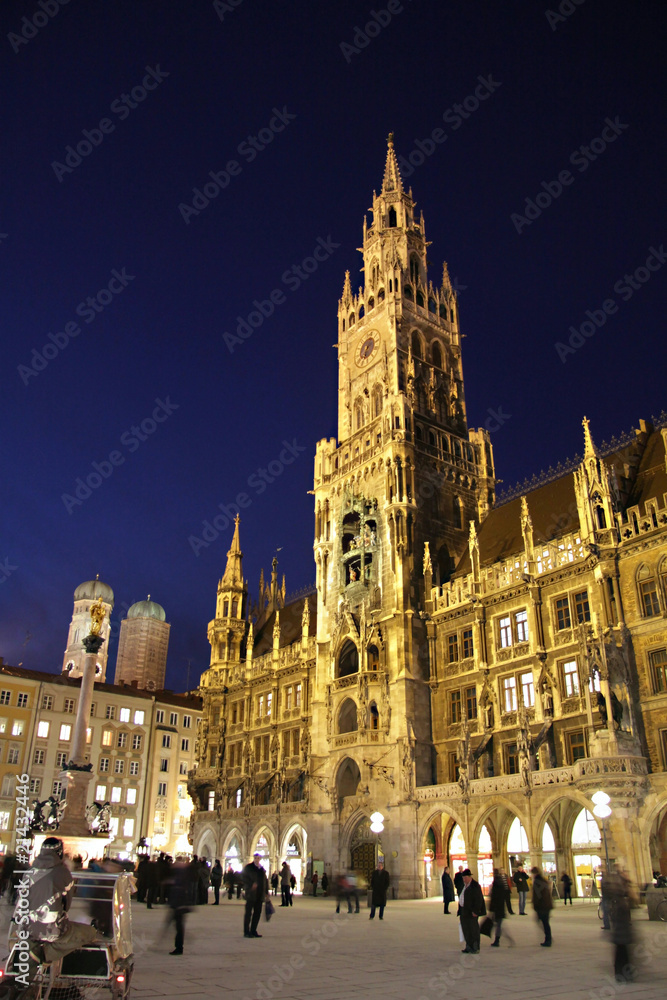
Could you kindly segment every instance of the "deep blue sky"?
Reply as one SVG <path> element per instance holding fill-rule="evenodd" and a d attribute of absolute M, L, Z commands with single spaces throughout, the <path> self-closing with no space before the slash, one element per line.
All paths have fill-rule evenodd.
<path fill-rule="evenodd" d="M 362 218 L 382 179 L 388 131 L 405 158 L 438 127 L 448 136 L 408 179 L 425 215 L 434 282 L 445 258 L 459 287 L 469 425 L 505 417 L 493 434 L 497 473 L 507 486 L 579 451 L 585 413 L 599 442 L 665 407 L 665 266 L 630 295 L 613 287 L 664 241 L 665 9 L 660 1 L 588 0 L 551 25 L 542 3 L 412 0 L 359 52 L 341 49 L 385 2 L 248 0 L 227 4 L 116 0 L 72 0 L 24 43 L 10 40 L 40 8 L 37 1 L 7 2 L 0 9 L 3 137 L 0 260 L 3 274 L 2 401 L 3 524 L 0 539 L 0 656 L 34 669 L 60 670 L 75 586 L 96 574 L 114 588 L 118 610 L 152 593 L 172 624 L 167 683 L 182 689 L 189 657 L 193 684 L 208 662 L 207 630 L 232 531 L 194 554 L 188 539 L 241 491 L 253 501 L 242 514 L 243 567 L 252 591 L 278 546 L 289 593 L 313 581 L 311 485 L 315 441 L 336 434 L 336 310 L 346 268 L 358 287 Z M 232 354 L 222 337 L 277 287 L 287 298 Z M 234 158 L 241 168 L 222 192 L 187 225 L 178 208 Z M 619 308 L 564 364 L 554 348 L 608 298 Z M 567 168 L 574 180 L 519 234 L 510 217 Z M 318 237 L 341 244 L 298 290 L 281 285 L 281 275 L 312 253 Z M 84 502 L 67 510 L 62 498 L 115 451 L 124 459 Z M 260 495 L 248 478 L 279 457 L 284 439 L 305 449 Z M 134 276 L 89 323 L 76 307 L 110 283 L 113 270 Z M 33 377 L 21 368 L 70 322 L 82 330 Z M 607 118 L 626 126 L 583 172 L 569 156 L 601 135 Z M 114 128 L 68 173 L 54 166 L 106 117 Z M 294 117 L 254 159 L 239 146 L 285 108 Z M 474 92 L 480 76 L 494 80 L 494 92 L 464 121 L 443 114 Z M 179 407 L 141 443 L 130 430 L 151 416 L 158 398 Z M 141 84 L 150 66 L 156 86 L 134 109 L 115 102 Z"/>

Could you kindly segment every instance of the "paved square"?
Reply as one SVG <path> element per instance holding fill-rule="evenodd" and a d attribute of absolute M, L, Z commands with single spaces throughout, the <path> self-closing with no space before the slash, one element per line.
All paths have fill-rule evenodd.
<path fill-rule="evenodd" d="M 179 997 L 267 1000 L 274 997 L 283 1000 L 345 1000 L 349 998 L 404 1000 L 441 1000 L 446 997 L 488 999 L 503 994 L 515 1000 L 566 998 L 592 1000 L 622 997 L 645 1000 L 664 1000 L 667 971 L 667 924 L 648 922 L 645 907 L 635 911 L 637 982 L 618 985 L 613 978 L 612 947 L 598 920 L 596 903 L 575 901 L 573 908 L 556 904 L 552 921 L 554 944 L 550 950 L 538 946 L 542 939 L 533 915 L 510 917 L 505 925 L 517 943 L 511 948 L 505 939 L 496 950 L 483 936 L 480 956 L 462 955 L 456 915 L 444 916 L 441 899 L 389 902 L 383 921 L 371 921 L 364 903 L 359 915 L 335 914 L 335 901 L 329 898 L 296 897 L 293 908 L 281 909 L 278 896 L 276 913 L 268 924 L 262 919 L 259 929 L 263 939 L 243 939 L 243 900 L 221 900 L 220 906 L 197 906 L 187 918 L 184 956 L 170 956 L 174 938 L 173 926 L 164 930 L 168 907 L 158 906 L 149 911 L 141 904 L 132 903 L 136 958 L 132 994 L 138 1000 Z"/>

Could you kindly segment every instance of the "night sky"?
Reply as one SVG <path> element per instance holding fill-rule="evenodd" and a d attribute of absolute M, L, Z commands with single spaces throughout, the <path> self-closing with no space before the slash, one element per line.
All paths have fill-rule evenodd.
<path fill-rule="evenodd" d="M 358 288 L 363 216 L 382 181 L 389 131 L 425 219 L 434 284 L 446 259 L 459 296 L 469 426 L 491 429 L 497 473 L 506 487 L 581 450 L 584 414 L 598 443 L 631 428 L 666 407 L 664 330 L 667 238 L 664 213 L 665 7 L 659 0 L 542 3 L 520 2 L 246 0 L 171 2 L 131 0 L 4 0 L 0 13 L 3 157 L 0 250 L 3 279 L 2 398 L 3 521 L 0 542 L 0 655 L 14 665 L 60 672 L 75 586 L 98 573 L 115 591 L 114 632 L 127 606 L 149 594 L 165 608 L 171 631 L 167 684 L 176 690 L 196 683 L 210 656 L 206 636 L 232 528 L 203 544 L 203 525 L 245 493 L 241 530 L 244 569 L 252 594 L 277 549 L 289 594 L 314 582 L 312 480 L 315 442 L 336 434 L 337 308 L 346 268 Z M 243 339 L 236 328 L 276 290 L 272 312 Z M 310 274 L 300 267 L 319 245 L 323 259 Z"/>

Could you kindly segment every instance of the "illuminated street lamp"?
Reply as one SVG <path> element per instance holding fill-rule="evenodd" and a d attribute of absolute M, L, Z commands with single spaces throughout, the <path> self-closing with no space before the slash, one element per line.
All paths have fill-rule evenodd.
<path fill-rule="evenodd" d="M 606 819 L 611 815 L 612 811 L 609 805 L 610 799 L 609 795 L 601 790 L 593 794 L 592 799 L 594 806 L 593 812 L 595 816 L 602 820 L 602 825 L 605 853 L 606 869 L 608 875 L 610 871 L 610 866 L 606 828 Z"/>
<path fill-rule="evenodd" d="M 377 857 L 379 861 L 381 854 L 380 834 L 384 831 L 384 815 L 376 811 L 371 816 L 371 832 L 378 834 L 377 851 Z"/>

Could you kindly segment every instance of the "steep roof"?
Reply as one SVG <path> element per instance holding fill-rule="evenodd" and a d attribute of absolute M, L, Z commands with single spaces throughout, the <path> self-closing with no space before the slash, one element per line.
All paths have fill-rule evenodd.
<path fill-rule="evenodd" d="M 642 507 L 647 499 L 657 498 L 661 500 L 667 492 L 667 480 L 665 439 L 661 431 L 657 430 L 650 434 L 626 503 L 626 508 L 638 505 Z"/>
<path fill-rule="evenodd" d="M 300 638 L 302 630 L 302 616 L 305 603 L 308 602 L 310 614 L 309 629 L 309 636 L 316 636 L 316 624 L 317 604 L 316 595 L 313 593 L 290 603 L 279 609 L 280 635 L 280 648 L 284 647 L 292 644 Z M 273 649 L 273 632 L 276 611 L 274 611 L 254 634 L 253 656 L 259 656 Z"/>

